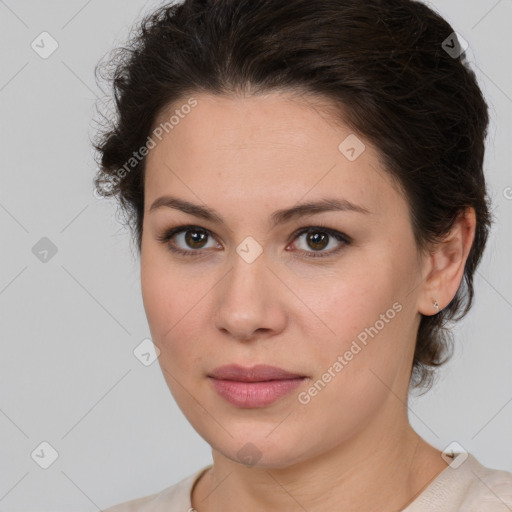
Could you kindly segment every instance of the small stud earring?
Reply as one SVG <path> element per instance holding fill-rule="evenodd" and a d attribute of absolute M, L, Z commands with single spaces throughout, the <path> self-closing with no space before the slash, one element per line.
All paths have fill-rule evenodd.
<path fill-rule="evenodd" d="M 437 313 L 441 312 L 440 311 L 439 305 L 438 305 L 437 301 L 434 301 L 434 304 L 433 304 L 436 309 L 437 309 Z"/>

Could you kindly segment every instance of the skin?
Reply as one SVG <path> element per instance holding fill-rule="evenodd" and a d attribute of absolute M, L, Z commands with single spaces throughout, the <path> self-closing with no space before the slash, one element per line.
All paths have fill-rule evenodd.
<path fill-rule="evenodd" d="M 428 254 L 417 253 L 407 203 L 382 168 L 377 150 L 361 137 L 367 148 L 355 161 L 349 161 L 337 147 L 353 131 L 322 112 L 317 101 L 277 92 L 253 97 L 194 95 L 198 103 L 147 155 L 145 183 L 145 206 L 141 255 L 141 279 L 143 300 L 153 340 L 160 351 L 159 362 L 171 393 L 191 425 L 212 447 L 213 467 L 200 478 L 192 491 L 192 505 L 198 512 L 217 511 L 305 510 L 312 512 L 329 510 L 388 511 L 402 509 L 447 466 L 438 450 L 419 437 L 407 421 L 407 399 L 417 330 L 422 316 L 435 314 L 434 299 L 442 309 L 456 295 L 474 236 L 475 214 L 471 207 L 459 218 L 449 236 Z M 206 375 L 216 367 L 230 362 L 248 366 L 258 363 L 271 364 L 309 377 L 297 389 L 264 408 L 238 408 L 218 395 Z M 371 326 L 397 302 L 403 307 L 308 404 L 299 403 L 297 394 L 308 390 L 366 328 Z M 318 212 L 268 229 L 273 211 L 325 197 L 346 199 L 369 210 L 368 214 L 349 211 Z M 189 224 L 208 230 L 209 237 L 201 243 L 189 245 L 183 233 L 174 236 L 173 245 L 187 251 L 202 251 L 199 257 L 176 256 L 158 237 L 171 228 Z M 225 221 L 224 226 L 166 206 L 149 211 L 154 201 L 165 194 L 214 209 Z M 321 250 L 326 257 L 309 258 L 304 253 L 318 252 L 306 235 L 291 237 L 300 228 L 320 225 L 348 235 L 352 243 L 344 245 L 331 236 Z M 264 252 L 250 264 L 235 250 L 249 235 L 258 242 Z M 243 464 L 236 453 L 249 442 L 256 446 L 260 458 L 253 464 Z"/>

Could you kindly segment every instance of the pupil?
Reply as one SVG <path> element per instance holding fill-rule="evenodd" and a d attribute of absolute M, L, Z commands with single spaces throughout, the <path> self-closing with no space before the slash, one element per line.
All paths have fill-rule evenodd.
<path fill-rule="evenodd" d="M 190 246 L 195 247 L 195 244 L 199 243 L 204 240 L 206 238 L 206 234 L 198 231 L 187 231 L 186 236 L 186 241 Z M 198 236 L 191 236 L 190 233 L 197 235 Z"/>
<path fill-rule="evenodd" d="M 319 232 L 315 232 L 315 233 L 309 236 L 309 241 L 312 241 L 314 245 L 319 244 L 320 244 L 320 247 L 313 247 L 311 248 L 317 249 L 321 249 L 325 248 L 327 244 L 321 242 L 326 242 L 327 238 L 328 238 L 326 234 L 321 234 L 317 236 Z"/>

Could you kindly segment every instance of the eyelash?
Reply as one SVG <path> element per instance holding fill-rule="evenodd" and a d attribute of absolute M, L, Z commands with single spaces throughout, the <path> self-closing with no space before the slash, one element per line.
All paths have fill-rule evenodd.
<path fill-rule="evenodd" d="M 337 249 L 326 252 L 316 251 L 298 251 L 304 254 L 308 258 L 319 258 L 332 256 L 338 253 L 347 245 L 351 245 L 352 239 L 343 233 L 320 224 L 301 228 L 293 234 L 292 241 L 305 234 L 317 231 L 328 235 L 343 244 Z M 186 225 L 173 228 L 156 237 L 160 243 L 166 244 L 168 249 L 173 253 L 189 257 L 198 257 L 203 255 L 201 249 L 195 250 L 185 250 L 174 247 L 169 243 L 174 236 L 183 232 L 192 231 L 196 230 L 200 232 L 204 232 L 210 238 L 211 232 L 207 229 L 192 225 Z"/>

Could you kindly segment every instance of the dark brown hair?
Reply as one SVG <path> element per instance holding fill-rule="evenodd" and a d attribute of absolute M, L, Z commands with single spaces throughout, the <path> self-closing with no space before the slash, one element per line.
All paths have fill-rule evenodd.
<path fill-rule="evenodd" d="M 100 194 L 117 197 L 140 251 L 144 206 L 144 158 L 133 159 L 134 152 L 145 146 L 156 120 L 173 105 L 201 92 L 226 95 L 262 93 L 281 90 L 310 94 L 327 100 L 337 108 L 339 119 L 377 148 L 386 170 L 402 190 L 410 207 L 411 221 L 419 252 L 425 251 L 449 232 L 458 215 L 467 207 L 475 208 L 477 221 L 475 239 L 465 266 L 464 280 L 452 301 L 437 315 L 421 317 L 411 377 L 411 387 L 431 389 L 436 368 L 452 356 L 452 338 L 446 322 L 462 318 L 471 307 L 473 296 L 473 276 L 482 255 L 492 221 L 483 170 L 485 143 L 489 119 L 487 105 L 452 27 L 436 12 L 419 1 L 403 0 L 186 0 L 182 3 L 165 5 L 143 18 L 126 46 L 113 50 L 108 61 L 97 66 L 97 76 L 112 84 L 116 118 L 110 120 L 93 145 L 100 154 L 95 184 Z"/>

